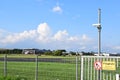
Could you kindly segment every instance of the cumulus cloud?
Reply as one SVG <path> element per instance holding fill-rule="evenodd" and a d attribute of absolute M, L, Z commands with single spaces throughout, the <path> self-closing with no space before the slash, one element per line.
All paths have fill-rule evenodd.
<path fill-rule="evenodd" d="M 84 34 L 80 36 L 72 36 L 66 31 L 68 30 L 60 30 L 58 31 L 54 34 L 52 34 L 52 32 L 48 24 L 46 23 L 43 23 L 39 24 L 37 28 L 32 30 L 24 31 L 20 33 L 9 33 L 8 35 L 4 35 L 3 31 L 1 29 L 0 34 L 3 34 L 1 35 L 0 36 L 0 43 L 1 45 L 4 44 L 8 45 L 13 44 L 15 44 L 23 42 L 28 42 L 28 40 L 33 41 L 30 43 L 34 43 L 33 42 L 37 44 L 35 45 L 40 45 L 42 49 L 43 46 L 45 46 L 44 48 L 49 46 L 51 48 L 63 48 L 61 49 L 66 48 L 64 49 L 68 48 L 66 49 L 75 48 L 83 49 L 88 48 L 85 46 L 87 46 L 91 43 L 92 39 L 91 39 L 86 35 Z"/>
<path fill-rule="evenodd" d="M 57 5 L 58 6 L 53 7 L 52 11 L 55 12 L 57 12 L 61 13 L 62 12 L 62 8 L 61 7 Z"/>
<path fill-rule="evenodd" d="M 47 23 L 43 23 L 39 25 L 38 24 L 37 32 L 41 35 L 39 36 L 48 37 L 46 36 L 50 35 L 50 29 Z"/>
<path fill-rule="evenodd" d="M 44 42 L 46 43 L 50 41 L 51 40 L 50 36 L 51 38 L 51 30 L 47 23 L 41 23 L 40 25 L 39 23 L 37 30 L 37 35 L 36 33 L 37 36 L 36 41 L 39 42 L 39 41 Z"/>
<path fill-rule="evenodd" d="M 21 33 L 13 33 L 12 35 L 12 33 L 4 37 L 0 40 L 0 43 L 6 44 L 19 42 L 27 39 L 33 38 L 35 36 L 36 32 L 35 30 L 31 30 L 29 31 L 25 31 Z"/>
<path fill-rule="evenodd" d="M 68 35 L 68 32 L 65 30 L 61 31 L 59 31 L 54 35 L 54 39 L 57 40 L 61 41 L 62 39 L 62 41 L 67 39 Z"/>

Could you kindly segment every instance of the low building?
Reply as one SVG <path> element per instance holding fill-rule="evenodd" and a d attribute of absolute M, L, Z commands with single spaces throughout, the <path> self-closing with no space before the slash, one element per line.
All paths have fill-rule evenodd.
<path fill-rule="evenodd" d="M 39 55 L 43 54 L 48 51 L 51 51 L 49 50 L 44 50 L 46 49 L 39 50 L 41 49 L 36 49 L 32 48 L 34 49 L 23 49 L 22 54 L 39 54 Z"/>
<path fill-rule="evenodd" d="M 36 54 L 35 51 L 35 49 L 23 49 L 22 53 L 25 54 Z"/>

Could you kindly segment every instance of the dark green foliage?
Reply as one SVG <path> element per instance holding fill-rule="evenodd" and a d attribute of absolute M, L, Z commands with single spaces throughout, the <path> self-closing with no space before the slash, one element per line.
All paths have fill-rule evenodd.
<path fill-rule="evenodd" d="M 52 51 L 47 51 L 43 54 L 48 55 L 53 55 Z"/>
<path fill-rule="evenodd" d="M 53 55 L 56 56 L 60 56 L 65 52 L 67 51 L 65 50 L 55 50 L 54 52 L 53 50 Z"/>
<path fill-rule="evenodd" d="M 0 54 L 21 54 L 22 53 L 22 49 L 0 49 Z"/>
<path fill-rule="evenodd" d="M 92 56 L 96 53 L 94 52 L 86 52 L 82 51 L 82 53 L 81 51 L 82 55 L 86 55 L 87 57 L 87 55 L 90 56 L 91 55 Z"/>
<path fill-rule="evenodd" d="M 76 53 L 72 51 L 70 51 L 71 56 L 72 55 L 76 55 Z"/>

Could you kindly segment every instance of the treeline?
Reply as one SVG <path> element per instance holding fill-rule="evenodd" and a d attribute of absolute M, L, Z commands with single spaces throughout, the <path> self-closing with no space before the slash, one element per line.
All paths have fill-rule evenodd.
<path fill-rule="evenodd" d="M 65 50 L 64 49 L 60 50 L 55 50 L 51 51 L 53 50 L 39 49 L 0 49 L 0 54 L 32 54 L 45 55 L 59 56 L 73 55 L 94 55 L 94 52 L 84 52 L 84 51 L 77 53 L 72 51 L 68 52 Z"/>
<path fill-rule="evenodd" d="M 90 55 L 92 56 L 96 53 L 94 52 L 83 52 L 85 51 L 80 52 L 76 52 L 70 51 L 71 52 L 66 52 L 66 50 L 55 50 L 51 51 L 47 51 L 42 54 L 47 55 L 59 56 L 63 56 L 70 55 L 68 56 L 73 55 L 87 55 L 85 56 Z"/>
<path fill-rule="evenodd" d="M 24 49 L 0 49 L 0 54 L 21 54 L 23 50 Z"/>
<path fill-rule="evenodd" d="M 51 55 L 56 56 L 67 55 L 70 54 L 65 51 L 67 50 L 52 50 L 54 51 L 44 49 L 40 50 L 42 49 L 0 49 L 0 54 L 32 54 L 45 55 Z M 75 55 L 75 52 L 69 52 L 73 55 Z"/>
<path fill-rule="evenodd" d="M 76 52 L 71 52 L 73 51 L 67 52 L 65 51 L 67 50 L 54 50 L 52 51 L 48 51 L 43 54 L 47 55 L 60 56 L 72 55 L 76 55 Z"/>

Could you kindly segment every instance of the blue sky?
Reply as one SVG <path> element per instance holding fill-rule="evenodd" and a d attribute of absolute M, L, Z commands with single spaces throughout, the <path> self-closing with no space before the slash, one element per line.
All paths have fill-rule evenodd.
<path fill-rule="evenodd" d="M 120 27 L 119 29 L 120 23 L 119 25 L 120 17 L 120 12 L 119 5 L 120 1 L 118 0 L 67 0 L 1 0 L 0 3 L 0 48 L 30 48 L 49 49 L 53 49 L 51 50 L 58 49 L 64 49 L 74 51 L 97 51 L 97 45 L 98 30 L 94 27 L 91 25 L 98 22 L 98 8 L 101 8 L 101 14 L 102 36 L 102 52 L 120 52 L 120 42 L 119 33 Z"/>

